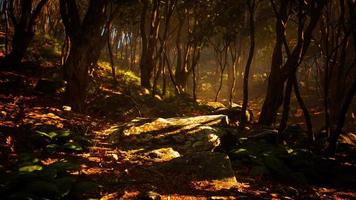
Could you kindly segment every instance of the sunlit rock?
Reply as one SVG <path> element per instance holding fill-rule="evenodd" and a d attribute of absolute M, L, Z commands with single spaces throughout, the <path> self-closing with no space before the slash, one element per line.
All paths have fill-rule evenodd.
<path fill-rule="evenodd" d="M 63 111 L 68 111 L 68 112 L 72 110 L 73 109 L 69 106 L 64 106 L 62 107 Z"/>
<path fill-rule="evenodd" d="M 206 105 L 210 107 L 215 110 L 216 109 L 221 108 L 225 108 L 225 105 L 219 102 L 208 102 L 204 105 Z"/>
<path fill-rule="evenodd" d="M 160 161 L 160 162 L 172 160 L 172 159 L 180 157 L 181 155 L 176 151 L 172 148 L 160 148 L 146 153 L 145 156 L 156 161 Z"/>

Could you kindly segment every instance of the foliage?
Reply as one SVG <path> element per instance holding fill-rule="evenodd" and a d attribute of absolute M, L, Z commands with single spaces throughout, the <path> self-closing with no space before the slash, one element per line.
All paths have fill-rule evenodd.
<path fill-rule="evenodd" d="M 70 174 L 72 172 L 79 171 L 80 165 L 63 160 L 47 165 L 42 165 L 38 158 L 33 158 L 31 154 L 22 154 L 15 170 L 9 173 L 7 172 L 0 173 L 0 196 L 4 199 L 68 199 L 79 198 L 84 193 L 95 189 L 98 187 L 95 183 L 87 181 L 82 181 L 78 178 Z"/>
<path fill-rule="evenodd" d="M 271 175 L 285 181 L 292 181 L 296 183 L 303 184 L 310 182 L 318 182 L 323 180 L 323 176 L 325 172 L 325 167 L 331 164 L 325 157 L 318 156 L 306 149 L 298 148 L 300 149 L 292 149 L 286 146 L 272 144 L 270 138 L 262 137 L 255 138 L 251 137 L 252 138 L 241 138 L 239 148 L 231 151 L 231 157 L 234 161 L 236 163 L 240 165 L 249 165 L 251 168 L 251 175 L 258 176 L 266 176 Z"/>
<path fill-rule="evenodd" d="M 55 153 L 60 151 L 71 152 L 79 152 L 85 149 L 86 147 L 87 146 L 91 144 L 90 140 L 84 135 L 78 134 L 76 134 L 68 130 L 57 130 L 55 131 L 51 131 L 47 132 L 41 131 L 36 131 L 36 132 L 32 137 L 33 142 L 38 143 L 36 144 L 41 144 L 48 153 Z"/>
<path fill-rule="evenodd" d="M 140 83 L 140 79 L 133 71 L 121 69 L 116 69 L 116 77 L 117 81 L 123 85 L 132 86 L 138 86 Z M 110 63 L 102 60 L 100 60 L 99 62 L 98 60 L 98 65 L 102 70 L 103 76 L 107 78 L 112 78 L 111 69 Z M 117 68 L 117 66 L 113 66 L 116 68 Z"/>

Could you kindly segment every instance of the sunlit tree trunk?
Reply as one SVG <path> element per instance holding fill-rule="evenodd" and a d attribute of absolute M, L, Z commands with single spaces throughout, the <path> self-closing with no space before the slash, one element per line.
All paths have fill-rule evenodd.
<path fill-rule="evenodd" d="M 108 29 L 107 40 L 108 54 L 110 62 L 111 71 L 112 73 L 113 83 L 116 84 L 116 72 L 114 58 L 112 50 L 111 35 L 111 30 L 110 26 L 112 25 L 108 24 L 107 27 Z"/>

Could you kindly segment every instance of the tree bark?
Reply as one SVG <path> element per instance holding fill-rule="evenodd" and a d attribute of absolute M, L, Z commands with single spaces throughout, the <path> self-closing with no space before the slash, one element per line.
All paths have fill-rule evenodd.
<path fill-rule="evenodd" d="M 146 17 L 149 7 L 149 0 L 143 0 L 143 10 L 141 14 L 140 29 L 142 41 L 142 49 L 140 69 L 141 71 L 141 86 L 151 90 L 151 79 L 154 68 L 156 64 L 154 59 L 154 55 L 157 43 L 158 35 L 159 32 L 160 16 L 159 12 L 160 8 L 160 0 L 154 0 L 152 9 L 150 17 L 150 23 L 151 25 L 149 31 L 149 35 L 147 38 L 146 29 Z"/>
<path fill-rule="evenodd" d="M 71 44 L 69 56 L 64 65 L 64 77 L 67 82 L 64 100 L 66 104 L 70 106 L 75 110 L 81 112 L 85 110 L 85 103 L 87 92 L 89 73 L 88 75 L 89 68 L 95 65 L 100 55 L 100 53 L 105 44 L 108 32 L 106 25 L 103 35 L 101 29 L 107 20 L 106 11 L 108 0 L 90 0 L 89 5 L 83 20 L 80 21 L 78 8 L 75 1 L 67 0 L 60 0 L 60 9 L 63 22 L 65 26 L 66 33 L 70 39 Z"/>
<path fill-rule="evenodd" d="M 9 16 L 14 26 L 14 35 L 12 39 L 12 49 L 10 53 L 2 60 L 1 65 L 4 67 L 18 67 L 22 60 L 35 34 L 34 35 L 33 27 L 39 14 L 44 6 L 48 0 L 41 0 L 33 9 L 32 0 L 24 0 L 20 2 L 20 9 L 21 11 L 20 16 L 16 17 L 14 10 L 14 1 L 6 1 L 7 5 L 6 7 L 8 10 Z"/>
<path fill-rule="evenodd" d="M 254 54 L 255 44 L 255 28 L 254 19 L 256 3 L 255 0 L 252 0 L 251 4 L 250 2 L 248 3 L 249 13 L 249 26 L 250 46 L 249 53 L 244 73 L 243 92 L 243 102 L 241 111 L 240 128 L 244 130 L 246 123 L 246 114 L 248 102 L 248 92 L 249 74 Z"/>
<path fill-rule="evenodd" d="M 276 41 L 274 49 L 272 56 L 271 71 L 268 80 L 267 93 L 262 107 L 261 114 L 259 119 L 259 123 L 266 126 L 271 126 L 275 122 L 277 110 L 283 102 L 283 98 L 284 82 L 281 77 L 281 71 L 283 60 L 282 47 L 283 43 L 283 39 L 282 39 L 285 34 L 286 25 L 288 18 L 288 14 L 287 10 L 288 10 L 289 1 L 282 1 L 278 13 L 276 8 L 274 7 L 277 19 L 276 24 Z M 273 1 L 270 2 L 274 5 Z"/>
<path fill-rule="evenodd" d="M 275 121 L 277 112 L 283 101 L 282 97 L 284 85 L 286 80 L 295 73 L 299 65 L 302 61 L 309 46 L 311 41 L 313 32 L 319 20 L 323 8 L 325 4 L 325 1 L 319 1 L 309 7 L 310 11 L 310 18 L 305 29 L 306 20 L 306 14 L 303 10 L 306 5 L 299 5 L 297 43 L 283 65 L 282 45 L 284 44 L 283 38 L 285 38 L 285 28 L 288 18 L 287 7 L 288 9 L 288 1 L 280 1 L 282 2 L 278 13 L 274 8 L 277 17 L 276 30 L 276 43 L 272 59 L 272 65 L 268 85 L 266 97 L 262 109 L 259 121 L 260 124 L 267 126 L 271 126 Z M 275 4 L 271 1 L 273 6 Z"/>
<path fill-rule="evenodd" d="M 329 141 L 330 142 L 328 148 L 327 147 L 327 151 L 329 154 L 333 154 L 336 152 L 337 142 L 338 139 L 342 132 L 343 127 L 345 122 L 347 112 L 349 107 L 356 92 L 356 81 L 354 80 L 341 105 L 341 108 L 339 112 L 339 117 L 337 122 L 336 127 L 334 127 L 330 138 Z"/>
<path fill-rule="evenodd" d="M 311 117 L 309 112 L 301 96 L 299 89 L 298 82 L 296 76 L 294 76 L 293 79 L 293 87 L 296 98 L 300 107 L 303 111 L 304 116 L 307 129 L 308 137 L 309 141 L 309 145 L 313 145 L 314 141 L 314 137 L 312 125 Z"/>

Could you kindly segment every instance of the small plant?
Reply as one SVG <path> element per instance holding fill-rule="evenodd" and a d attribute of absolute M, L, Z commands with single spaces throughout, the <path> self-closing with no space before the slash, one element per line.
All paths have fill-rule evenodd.
<path fill-rule="evenodd" d="M 36 131 L 36 133 L 33 137 L 34 140 L 40 143 L 44 144 L 46 150 L 50 153 L 54 153 L 59 151 L 76 152 L 82 151 L 91 143 L 89 139 L 84 136 L 86 135 L 75 134 L 72 132 L 68 130 L 61 130 L 59 131 L 52 131 L 48 132 L 40 131 Z"/>
<path fill-rule="evenodd" d="M 98 185 L 92 182 L 78 180 L 80 179 L 72 175 L 69 173 L 80 170 L 80 165 L 63 160 L 46 166 L 41 164 L 40 160 L 31 156 L 31 154 L 22 154 L 17 165 L 17 169 L 9 173 L 0 173 L 0 195 L 2 199 L 79 199 L 83 193 L 96 189 Z"/>

